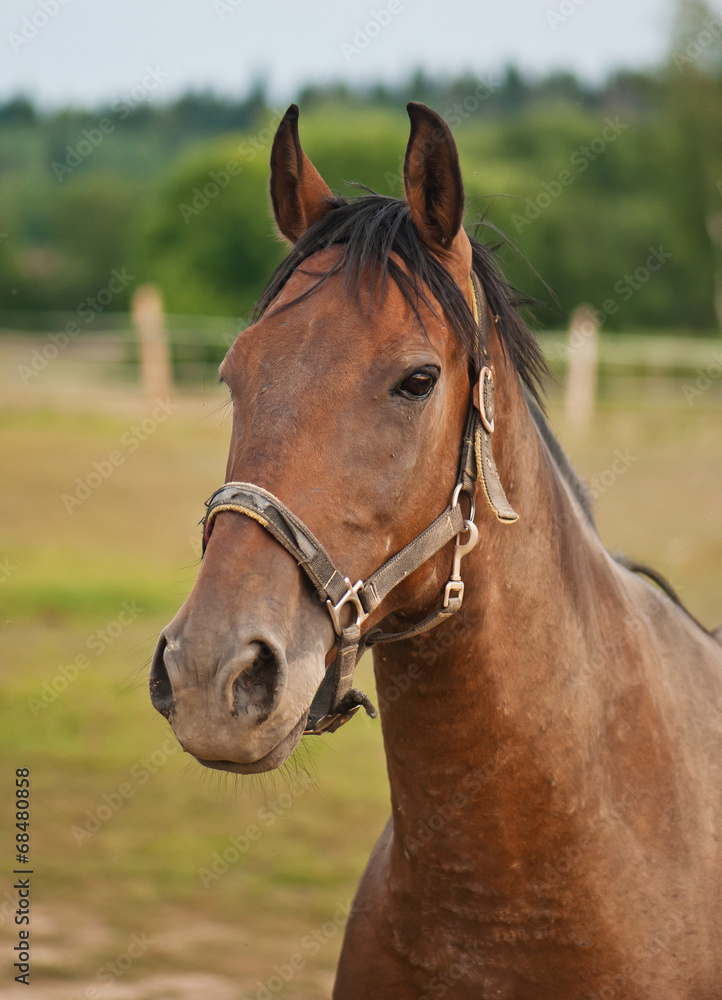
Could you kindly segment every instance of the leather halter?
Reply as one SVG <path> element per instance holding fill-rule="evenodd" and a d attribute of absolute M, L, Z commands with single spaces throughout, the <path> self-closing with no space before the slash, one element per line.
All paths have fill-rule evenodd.
<path fill-rule="evenodd" d="M 216 491 L 206 503 L 207 510 L 203 522 L 203 549 L 204 553 L 216 516 L 223 511 L 233 511 L 255 520 L 291 554 L 308 577 L 329 612 L 337 636 L 335 661 L 328 667 L 311 705 L 304 735 L 335 731 L 363 706 L 372 718 L 377 711 L 364 693 L 352 687 L 355 668 L 364 650 L 373 644 L 413 638 L 431 629 L 456 613 L 462 606 L 465 587 L 460 575 L 461 558 L 477 544 L 478 531 L 474 521 L 474 499 L 477 477 L 481 481 L 486 498 L 497 519 L 510 524 L 519 518 L 504 494 L 493 457 L 490 438 L 494 428 L 494 383 L 489 361 L 490 312 L 477 276 L 471 273 L 473 313 L 476 324 L 477 355 L 482 367 L 468 412 L 463 438 L 457 480 L 450 502 L 444 511 L 419 535 L 363 581 L 354 584 L 338 570 L 319 540 L 293 512 L 271 493 L 252 483 L 229 482 Z M 396 633 L 385 633 L 375 627 L 362 636 L 361 625 L 396 586 L 452 540 L 456 539 L 450 577 L 445 589 L 441 607 L 409 629 Z M 464 517 L 460 495 L 465 494 L 470 503 L 469 518 Z M 352 611 L 352 621 L 344 625 L 347 608 Z M 460 540 L 467 531 L 469 536 L 465 543 Z"/>

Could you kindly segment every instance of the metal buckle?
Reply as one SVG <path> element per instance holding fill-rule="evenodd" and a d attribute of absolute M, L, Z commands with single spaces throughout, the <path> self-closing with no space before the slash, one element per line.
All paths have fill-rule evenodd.
<path fill-rule="evenodd" d="M 467 542 L 462 544 L 459 540 L 461 533 L 457 536 L 453 555 L 452 572 L 445 588 L 443 603 L 444 608 L 448 607 L 453 593 L 459 601 L 463 601 L 464 589 L 464 584 L 460 576 L 461 559 L 474 548 L 478 541 L 479 534 L 475 523 L 471 520 L 464 520 L 464 530 L 469 531 L 469 538 Z"/>
<path fill-rule="evenodd" d="M 340 636 L 343 631 L 339 613 L 343 606 L 349 602 L 354 603 L 356 610 L 356 620 L 350 624 L 361 625 L 369 615 L 365 610 L 358 595 L 363 586 L 363 580 L 356 581 L 358 583 L 352 585 L 348 576 L 345 580 L 348 590 L 335 606 L 330 599 L 326 599 L 326 604 L 333 623 L 336 634 Z"/>
<path fill-rule="evenodd" d="M 303 735 L 321 735 L 327 732 L 334 732 L 353 717 L 357 713 L 360 706 L 356 706 L 343 714 L 329 714 L 320 718 L 312 729 L 306 729 Z"/>
<path fill-rule="evenodd" d="M 488 378 L 491 382 L 493 387 L 493 374 L 491 370 L 488 366 L 483 366 L 480 372 L 478 383 L 475 385 L 473 394 L 474 398 L 474 404 L 479 412 L 482 424 L 489 433 L 493 433 L 494 429 L 494 419 L 489 420 L 485 408 L 483 379 Z"/>

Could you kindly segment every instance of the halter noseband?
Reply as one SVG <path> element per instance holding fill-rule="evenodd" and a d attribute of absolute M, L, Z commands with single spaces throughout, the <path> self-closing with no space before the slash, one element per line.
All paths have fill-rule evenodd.
<path fill-rule="evenodd" d="M 431 629 L 457 612 L 462 606 L 465 587 L 460 575 L 461 559 L 478 543 L 478 532 L 474 520 L 474 499 L 477 477 L 481 482 L 488 502 L 498 520 L 511 524 L 519 518 L 504 494 L 493 457 L 490 438 L 494 428 L 494 383 L 489 361 L 489 310 L 477 276 L 471 273 L 472 299 L 481 369 L 469 408 L 462 444 L 457 480 L 450 503 L 443 512 L 419 535 L 363 581 L 354 584 L 338 570 L 319 540 L 293 512 L 271 493 L 251 483 L 229 482 L 216 491 L 206 503 L 207 511 L 202 523 L 204 553 L 216 516 L 223 511 L 233 511 L 255 520 L 293 556 L 328 609 L 337 638 L 335 661 L 328 668 L 310 707 L 304 735 L 334 732 L 363 705 L 372 718 L 378 713 L 365 694 L 352 686 L 355 667 L 366 648 L 377 643 L 410 639 Z M 450 577 L 446 585 L 441 607 L 412 627 L 400 633 L 384 633 L 376 627 L 361 636 L 361 625 L 395 587 L 452 540 L 456 539 Z M 460 495 L 465 494 L 470 502 L 469 518 L 464 518 Z M 347 606 L 355 613 L 353 622 L 343 625 Z M 465 543 L 460 540 L 467 531 L 470 535 Z"/>

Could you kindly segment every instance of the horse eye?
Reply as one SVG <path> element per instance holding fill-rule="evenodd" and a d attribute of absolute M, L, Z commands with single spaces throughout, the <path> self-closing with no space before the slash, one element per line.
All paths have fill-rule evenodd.
<path fill-rule="evenodd" d="M 398 387 L 397 392 L 407 398 L 420 399 L 427 397 L 435 386 L 439 373 L 427 370 L 422 370 L 412 374 L 403 380 Z"/>

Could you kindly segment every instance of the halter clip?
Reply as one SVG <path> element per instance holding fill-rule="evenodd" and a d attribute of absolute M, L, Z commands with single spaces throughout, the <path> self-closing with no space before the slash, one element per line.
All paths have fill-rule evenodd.
<path fill-rule="evenodd" d="M 461 603 L 464 593 L 464 583 L 460 577 L 461 559 L 476 546 L 479 536 L 478 530 L 473 520 L 465 520 L 463 529 L 469 532 L 469 540 L 463 544 L 459 541 L 461 534 L 457 535 L 454 550 L 451 576 L 445 587 L 443 603 L 444 608 L 448 607 L 452 596 L 456 597 Z"/>

